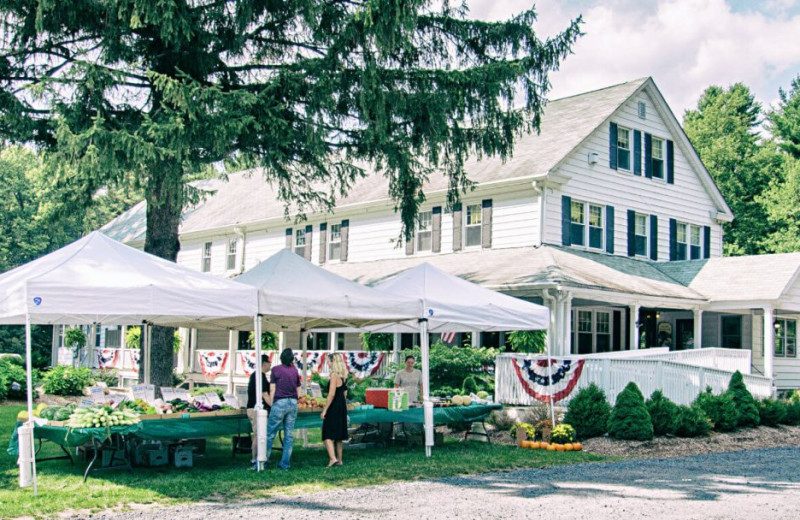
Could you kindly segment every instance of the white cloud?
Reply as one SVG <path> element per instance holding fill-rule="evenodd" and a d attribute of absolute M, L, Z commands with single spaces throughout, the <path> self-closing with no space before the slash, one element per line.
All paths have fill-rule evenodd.
<path fill-rule="evenodd" d="M 551 76 L 553 87 L 550 98 L 555 98 L 595 89 L 651 75 L 680 120 L 686 108 L 694 108 L 703 90 L 711 85 L 727 86 L 740 81 L 748 85 L 762 103 L 768 105 L 776 100 L 779 87 L 788 88 L 788 79 L 800 73 L 799 15 L 787 15 L 797 9 L 797 2 L 775 0 L 758 10 L 733 11 L 724 0 L 661 0 L 649 2 L 626 0 L 581 0 L 575 1 L 541 0 L 535 3 L 539 16 L 537 30 L 544 38 L 565 28 L 571 19 L 582 13 L 584 35 L 574 47 L 574 54 L 565 61 L 561 70 Z M 530 1 L 470 0 L 472 16 L 486 19 L 501 19 L 530 7 Z"/>

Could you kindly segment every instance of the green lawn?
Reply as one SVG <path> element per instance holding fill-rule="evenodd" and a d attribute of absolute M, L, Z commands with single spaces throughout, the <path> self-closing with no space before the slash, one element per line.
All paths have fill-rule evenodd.
<path fill-rule="evenodd" d="M 66 510 L 96 511 L 128 504 L 165 504 L 203 500 L 226 500 L 265 497 L 278 494 L 294 494 L 340 487 L 353 487 L 517 468 L 547 466 L 605 460 L 601 457 L 581 452 L 559 453 L 474 442 L 447 442 L 444 447 L 434 448 L 432 458 L 426 459 L 423 448 L 393 447 L 345 451 L 343 467 L 325 468 L 328 458 L 321 447 L 303 448 L 296 438 L 291 470 L 286 472 L 271 468 L 260 474 L 249 470 L 249 456 L 243 455 L 231 458 L 230 438 L 209 439 L 206 457 L 196 459 L 194 468 L 135 468 L 133 472 L 109 472 L 91 476 L 86 484 L 82 483 L 83 462 L 71 467 L 68 461 L 49 461 L 38 464 L 39 497 L 34 498 L 31 488 L 19 489 L 16 460 L 5 453 L 19 406 L 0 406 L 0 468 L 3 472 L 0 487 L 0 517 L 11 518 L 25 516 L 42 517 Z M 45 454 L 59 454 L 60 450 L 51 444 Z M 318 439 L 318 432 L 311 430 L 309 439 Z"/>

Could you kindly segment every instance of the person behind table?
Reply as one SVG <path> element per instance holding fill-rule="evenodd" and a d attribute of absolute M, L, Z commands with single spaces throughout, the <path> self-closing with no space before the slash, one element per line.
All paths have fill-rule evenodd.
<path fill-rule="evenodd" d="M 272 369 L 271 376 L 270 393 L 267 400 L 272 408 L 268 418 L 267 439 L 267 459 L 270 456 L 274 440 L 279 428 L 283 425 L 283 442 L 282 457 L 278 467 L 285 470 L 289 470 L 293 443 L 293 432 L 298 410 L 298 398 L 300 394 L 300 375 L 294 364 L 294 354 L 290 348 L 286 348 L 281 353 L 280 358 L 281 364 Z"/>
<path fill-rule="evenodd" d="M 415 362 L 415 358 L 412 354 L 405 357 L 405 366 L 403 370 L 398 371 L 395 377 L 394 384 L 394 388 L 400 388 L 407 391 L 409 396 L 409 402 L 414 402 L 418 401 L 421 394 L 421 390 L 422 374 L 420 370 L 414 368 Z"/>
<path fill-rule="evenodd" d="M 342 354 L 336 353 L 328 355 L 328 363 L 330 371 L 330 380 L 326 403 L 321 414 L 323 420 L 322 431 L 322 438 L 329 457 L 328 467 L 342 464 L 343 441 L 348 440 L 347 419 L 347 403 L 346 405 L 348 371 L 344 362 Z"/>
<path fill-rule="evenodd" d="M 256 395 L 256 379 L 257 371 L 254 371 L 250 376 L 248 383 L 248 389 L 247 414 L 250 420 L 253 432 L 257 432 L 255 406 L 257 402 Z M 266 375 L 270 370 L 271 366 L 271 362 L 268 355 L 262 353 L 261 360 L 262 396 L 262 406 L 269 412 L 268 398 L 270 390 L 270 383 Z M 251 464 L 255 469 L 257 462 L 257 438 L 254 438 L 251 444 L 251 454 L 252 452 Z"/>

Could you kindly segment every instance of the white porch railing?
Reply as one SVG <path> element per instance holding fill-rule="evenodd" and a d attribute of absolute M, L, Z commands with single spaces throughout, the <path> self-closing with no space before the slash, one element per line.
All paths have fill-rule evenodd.
<path fill-rule="evenodd" d="M 708 368 L 713 368 L 733 372 L 738 370 L 743 374 L 751 374 L 752 351 L 747 350 L 715 348 L 705 348 L 694 350 L 674 351 L 655 355 L 660 359 L 678 362 Z"/>
<path fill-rule="evenodd" d="M 733 371 L 710 368 L 664 359 L 659 359 L 658 355 L 623 358 L 613 355 L 604 358 L 581 356 L 570 356 L 562 359 L 584 360 L 583 370 L 576 386 L 568 396 L 558 403 L 563 405 L 582 388 L 588 387 L 592 382 L 605 391 L 608 401 L 613 405 L 617 396 L 630 381 L 636 382 L 646 399 L 656 390 L 662 390 L 665 396 L 676 403 L 688 405 L 709 385 L 716 394 L 726 390 Z M 526 392 L 512 364 L 512 358 L 523 359 L 529 356 L 516 354 L 503 354 L 496 358 L 495 397 L 500 403 L 518 405 L 531 405 L 539 402 Z M 745 384 L 754 397 L 761 399 L 772 396 L 772 379 L 743 373 Z M 533 356 L 535 360 L 544 356 Z"/>

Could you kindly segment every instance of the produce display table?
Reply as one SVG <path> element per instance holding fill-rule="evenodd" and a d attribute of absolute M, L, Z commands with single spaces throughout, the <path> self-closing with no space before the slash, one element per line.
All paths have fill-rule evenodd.
<path fill-rule="evenodd" d="M 391 411 L 380 408 L 352 410 L 348 410 L 348 414 L 351 424 L 380 423 L 384 422 L 413 423 L 424 424 L 423 407 L 416 407 L 403 411 Z M 469 422 L 482 421 L 493 411 L 502 409 L 502 404 L 492 404 L 482 405 L 475 404 L 468 406 L 434 407 L 434 425 L 441 425 L 459 422 Z M 319 410 L 314 412 L 300 412 L 295 423 L 295 428 L 312 428 L 321 427 L 322 423 Z"/>

